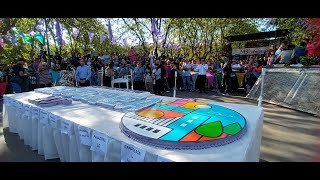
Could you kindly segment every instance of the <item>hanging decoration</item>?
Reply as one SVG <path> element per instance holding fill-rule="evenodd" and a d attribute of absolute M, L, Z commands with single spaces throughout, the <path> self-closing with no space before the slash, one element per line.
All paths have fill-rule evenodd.
<path fill-rule="evenodd" d="M 75 40 L 78 36 L 80 31 L 80 29 L 75 27 L 74 27 L 72 29 L 72 33 Z"/>
<path fill-rule="evenodd" d="M 94 34 L 93 32 L 88 32 L 89 42 L 89 43 L 93 43 L 92 42 Z"/>
<path fill-rule="evenodd" d="M 100 44 L 102 44 L 102 43 L 106 38 L 106 36 L 104 35 L 100 35 Z"/>

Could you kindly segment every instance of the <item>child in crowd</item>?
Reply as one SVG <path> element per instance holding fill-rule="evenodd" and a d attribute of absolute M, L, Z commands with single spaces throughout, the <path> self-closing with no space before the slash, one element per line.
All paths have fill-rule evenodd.
<path fill-rule="evenodd" d="M 153 73 L 152 72 L 150 67 L 146 67 L 145 82 L 145 87 L 148 92 L 153 93 L 153 85 L 154 85 L 153 83 L 155 79 L 155 77 Z"/>

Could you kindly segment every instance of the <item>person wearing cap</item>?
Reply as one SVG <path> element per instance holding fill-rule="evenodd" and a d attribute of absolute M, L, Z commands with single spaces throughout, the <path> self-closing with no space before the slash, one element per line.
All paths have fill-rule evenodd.
<path fill-rule="evenodd" d="M 23 65 L 24 65 L 26 60 L 23 58 L 19 58 L 17 61 L 16 65 L 14 65 L 13 70 L 13 75 L 11 79 L 10 80 L 11 84 L 13 88 L 14 93 L 21 93 L 23 88 L 22 86 L 23 86 L 25 80 L 24 69 Z"/>

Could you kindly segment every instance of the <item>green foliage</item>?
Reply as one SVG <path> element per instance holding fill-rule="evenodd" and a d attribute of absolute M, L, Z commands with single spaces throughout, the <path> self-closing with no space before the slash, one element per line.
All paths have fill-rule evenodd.
<path fill-rule="evenodd" d="M 314 55 L 315 56 L 307 57 L 305 56 L 299 57 L 298 61 L 303 65 L 308 66 L 313 65 L 317 65 L 319 64 L 319 60 L 318 56 Z"/>
<path fill-rule="evenodd" d="M 158 42 L 158 47 L 153 47 L 156 40 L 155 34 L 151 33 L 151 18 L 114 18 L 110 20 L 112 21 L 114 34 L 117 33 L 119 42 L 124 38 L 137 39 L 140 43 L 134 47 L 141 52 L 149 52 L 156 49 L 167 56 L 174 57 L 186 57 L 190 59 L 205 58 L 212 56 L 220 57 L 223 52 L 223 47 L 227 43 L 223 38 L 227 36 L 245 34 L 259 32 L 257 27 L 264 25 L 269 21 L 267 19 L 241 18 L 157 18 L 157 25 L 164 37 L 163 42 Z M 54 18 L 47 18 L 48 26 L 47 26 L 49 37 L 51 55 L 55 52 L 59 52 L 63 55 L 70 55 L 71 52 L 77 52 L 83 54 L 85 49 L 89 49 L 95 54 L 103 52 L 112 53 L 110 52 L 127 53 L 131 46 L 125 46 L 118 44 L 111 44 L 108 38 L 101 44 L 99 35 L 103 34 L 108 36 L 108 19 L 90 18 L 59 18 L 60 23 L 64 25 L 65 34 L 64 38 L 68 43 L 60 47 L 52 42 L 55 37 L 55 33 L 51 25 L 57 20 Z M 1 62 L 10 62 L 20 56 L 30 60 L 37 56 L 40 49 L 47 49 L 47 46 L 42 47 L 40 43 L 32 36 L 30 44 L 24 44 L 21 38 L 18 38 L 18 46 L 14 46 L 9 42 L 5 42 L 5 47 L 0 49 L 0 58 Z M 12 33 L 11 28 L 15 27 L 21 32 L 26 34 L 28 30 L 32 30 L 36 31 L 35 25 L 41 21 L 41 18 L 0 18 L 0 33 L 4 35 Z M 299 44 L 301 40 L 310 34 L 308 30 L 301 26 L 297 25 L 298 18 L 276 18 L 272 24 L 280 29 L 288 28 L 293 31 L 287 38 L 292 41 L 295 45 Z M 75 39 L 72 34 L 72 27 L 76 27 L 80 28 L 79 36 Z M 166 44 L 181 44 L 181 49 L 167 47 L 163 46 Z M 88 31 L 95 33 L 92 43 L 89 44 Z M 244 41 L 239 44 L 233 44 L 233 48 L 244 47 Z M 147 42 L 150 38 L 154 42 Z"/>

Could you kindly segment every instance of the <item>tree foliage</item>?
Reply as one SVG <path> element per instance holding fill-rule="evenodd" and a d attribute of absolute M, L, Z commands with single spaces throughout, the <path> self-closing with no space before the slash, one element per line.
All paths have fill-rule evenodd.
<path fill-rule="evenodd" d="M 64 55 L 70 55 L 71 52 L 83 53 L 85 49 L 90 49 L 95 54 L 102 52 L 106 52 L 110 53 L 114 51 L 121 53 L 125 53 L 129 50 L 130 46 L 134 46 L 141 52 L 158 51 L 166 55 L 173 57 L 204 58 L 210 56 L 218 56 L 222 55 L 224 45 L 227 43 L 223 38 L 227 36 L 236 35 L 259 32 L 257 28 L 263 25 L 267 30 L 269 26 L 275 26 L 279 29 L 284 29 L 288 28 L 292 30 L 290 35 L 287 38 L 297 45 L 301 40 L 310 34 L 308 29 L 298 24 L 299 18 L 274 18 L 270 24 L 270 18 L 261 19 L 255 18 L 156 18 L 156 26 L 161 31 L 163 39 L 157 41 L 155 34 L 151 29 L 152 18 L 115 18 L 111 19 L 113 31 L 118 44 L 112 44 L 108 38 L 100 45 L 100 34 L 108 36 L 108 19 L 88 18 L 59 18 L 60 23 L 63 25 L 64 33 L 63 37 L 67 43 L 62 46 L 57 45 L 53 40 L 56 39 L 54 25 L 56 18 L 47 18 L 47 27 L 51 53 L 58 52 Z M 30 36 L 32 44 L 25 43 L 22 39 L 17 37 L 19 46 L 15 46 L 11 43 L 5 40 L 5 47 L 0 49 L 0 60 L 3 62 L 10 62 L 21 56 L 29 60 L 31 60 L 37 56 L 40 49 L 47 49 L 47 46 L 42 46 L 35 38 Z M 21 32 L 28 35 L 28 30 L 38 31 L 35 26 L 41 22 L 41 18 L 0 18 L 0 31 L 1 35 L 5 35 L 12 34 L 12 27 L 16 27 Z M 132 41 L 137 40 L 138 44 L 130 44 L 124 47 L 121 40 L 128 37 Z M 72 31 L 73 26 L 81 29 L 78 38 L 73 38 Z M 88 32 L 92 32 L 95 34 L 92 43 L 89 43 Z"/>

